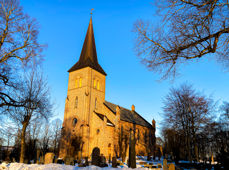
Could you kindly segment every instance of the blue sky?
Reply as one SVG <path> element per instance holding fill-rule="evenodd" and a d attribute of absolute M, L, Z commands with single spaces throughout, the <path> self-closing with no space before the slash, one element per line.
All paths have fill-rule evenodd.
<path fill-rule="evenodd" d="M 197 62 L 193 62 L 182 66 L 180 70 L 181 75 L 173 81 L 168 80 L 158 81 L 161 76 L 149 71 L 140 63 L 140 59 L 136 55 L 134 49 L 134 41 L 135 35 L 132 31 L 134 22 L 138 19 L 145 19 L 157 23 L 156 8 L 150 0 L 53 0 L 21 0 L 21 4 L 26 12 L 32 17 L 36 18 L 40 25 L 40 33 L 39 38 L 40 42 L 48 45 L 44 52 L 43 70 L 48 79 L 52 98 L 55 103 L 55 115 L 62 120 L 64 113 L 64 105 L 67 92 L 68 74 L 67 70 L 78 61 L 89 22 L 90 16 L 90 9 L 94 7 L 93 18 L 93 23 L 98 59 L 100 64 L 107 73 L 106 86 L 106 100 L 130 109 L 132 104 L 134 104 L 137 112 L 139 113 L 151 123 L 153 117 L 157 123 L 157 135 L 159 135 L 162 109 L 163 105 L 162 100 L 168 93 L 171 87 L 178 86 L 183 83 L 189 83 L 193 85 L 195 89 L 207 95 L 211 95 L 213 99 L 220 102 L 225 101 L 229 101 L 229 73 L 227 72 L 209 56 L 207 56 Z"/>

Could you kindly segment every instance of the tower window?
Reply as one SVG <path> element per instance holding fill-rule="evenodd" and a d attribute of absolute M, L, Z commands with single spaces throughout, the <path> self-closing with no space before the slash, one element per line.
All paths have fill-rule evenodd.
<path fill-rule="evenodd" d="M 97 90 L 100 90 L 100 84 L 98 80 L 97 83 Z"/>
<path fill-rule="evenodd" d="M 95 98 L 95 109 L 97 109 L 97 98 Z"/>
<path fill-rule="evenodd" d="M 82 78 L 80 78 L 79 81 L 79 87 L 82 87 Z"/>
<path fill-rule="evenodd" d="M 75 106 L 73 107 L 77 108 L 78 106 L 78 96 L 76 96 L 75 101 Z"/>
<path fill-rule="evenodd" d="M 75 81 L 75 88 L 83 87 L 82 86 L 82 78 L 77 78 Z"/>
<path fill-rule="evenodd" d="M 96 88 L 96 80 L 94 80 L 93 87 Z"/>
<path fill-rule="evenodd" d="M 74 126 L 76 126 L 77 122 L 77 120 L 78 119 L 74 118 L 72 124 Z"/>
<path fill-rule="evenodd" d="M 75 84 L 75 88 L 78 88 L 78 79 L 76 79 Z"/>

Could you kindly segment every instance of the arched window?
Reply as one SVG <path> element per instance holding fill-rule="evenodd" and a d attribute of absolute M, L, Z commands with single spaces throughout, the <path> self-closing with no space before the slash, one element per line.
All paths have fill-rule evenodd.
<path fill-rule="evenodd" d="M 97 109 L 97 98 L 95 98 L 95 109 Z"/>
<path fill-rule="evenodd" d="M 82 78 L 79 78 L 79 87 L 82 87 Z"/>
<path fill-rule="evenodd" d="M 74 118 L 72 124 L 74 127 L 77 123 L 77 119 L 75 118 Z"/>
<path fill-rule="evenodd" d="M 100 84 L 98 80 L 97 83 L 97 90 L 100 90 Z"/>
<path fill-rule="evenodd" d="M 96 80 L 94 79 L 93 87 L 96 88 Z"/>
<path fill-rule="evenodd" d="M 97 132 L 97 136 L 99 134 L 100 130 L 101 129 L 97 129 L 96 134 Z"/>
<path fill-rule="evenodd" d="M 76 79 L 75 82 L 75 88 L 78 88 L 78 79 Z"/>
<path fill-rule="evenodd" d="M 78 97 L 77 95 L 75 99 L 75 103 L 74 107 L 77 108 L 78 106 Z"/>

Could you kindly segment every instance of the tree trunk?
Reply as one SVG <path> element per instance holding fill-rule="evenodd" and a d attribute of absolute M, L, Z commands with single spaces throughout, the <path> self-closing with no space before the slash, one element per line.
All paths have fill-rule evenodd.
<path fill-rule="evenodd" d="M 191 135 L 187 136 L 187 143 L 188 141 L 187 145 L 188 155 L 188 160 L 191 161 L 192 161 L 191 152 L 190 140 L 191 142 L 190 137 L 190 136 Z"/>
<path fill-rule="evenodd" d="M 129 146 L 129 154 L 128 167 L 132 168 L 136 168 L 136 158 L 135 145 L 136 141 L 135 143 L 135 132 L 133 129 L 130 133 Z"/>
<path fill-rule="evenodd" d="M 23 122 L 23 125 L 21 135 L 21 146 L 20 159 L 20 163 L 24 163 L 25 153 L 25 137 L 26 129 L 28 125 L 28 122 Z"/>
<path fill-rule="evenodd" d="M 195 153 L 196 161 L 199 162 L 199 158 L 198 147 L 196 143 L 195 146 Z"/>
<path fill-rule="evenodd" d="M 197 161 L 199 161 L 198 149 L 196 140 L 196 136 L 195 129 L 194 121 L 193 112 L 192 114 L 192 123 L 191 121 L 192 125 L 192 128 L 191 126 L 192 130 L 192 134 L 193 138 L 194 149 L 195 161 L 199 162 Z"/>

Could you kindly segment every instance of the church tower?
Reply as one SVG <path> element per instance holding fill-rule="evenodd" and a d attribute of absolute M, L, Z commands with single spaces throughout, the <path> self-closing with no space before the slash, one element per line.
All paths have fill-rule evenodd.
<path fill-rule="evenodd" d="M 93 136 L 92 132 L 93 124 L 93 118 L 94 112 L 103 113 L 103 104 L 105 101 L 105 84 L 106 74 L 98 62 L 95 42 L 92 21 L 92 17 L 91 17 L 84 42 L 82 50 L 78 62 L 74 65 L 68 70 L 69 74 L 68 87 L 67 95 L 65 105 L 64 119 L 63 124 L 61 142 L 59 157 L 63 158 L 67 156 L 75 156 L 74 153 L 80 153 L 79 157 L 86 157 L 90 156 L 92 148 L 90 148 L 90 143 L 93 142 Z"/>

